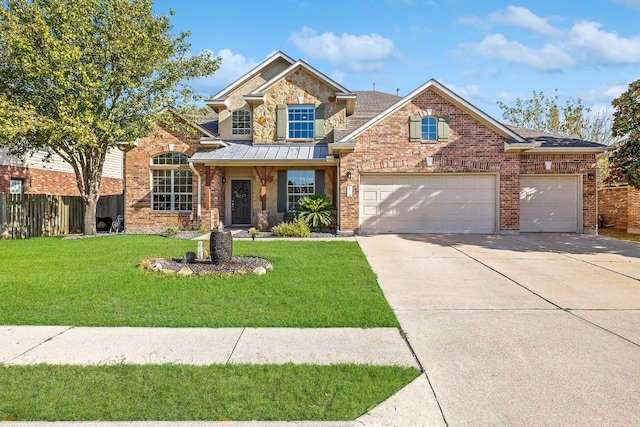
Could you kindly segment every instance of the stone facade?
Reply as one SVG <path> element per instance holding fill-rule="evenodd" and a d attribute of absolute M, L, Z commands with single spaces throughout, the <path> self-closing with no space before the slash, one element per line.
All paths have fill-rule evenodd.
<path fill-rule="evenodd" d="M 344 127 L 346 120 L 345 103 L 336 100 L 335 90 L 319 80 L 305 69 L 300 69 L 288 77 L 282 79 L 269 88 L 265 95 L 265 103 L 255 107 L 253 117 L 253 143 L 278 143 L 276 136 L 276 104 L 311 104 L 317 106 L 324 103 L 325 121 L 325 137 L 318 141 L 329 141 L 334 128 Z"/>
<path fill-rule="evenodd" d="M 0 165 L 0 193 L 8 193 L 10 190 L 10 179 L 24 179 L 24 190 L 25 194 L 50 194 L 64 196 L 79 196 L 75 173 L 62 172 L 35 168 Z M 123 183 L 122 179 L 111 178 L 103 177 L 101 181 L 100 195 L 118 195 L 123 193 Z"/>

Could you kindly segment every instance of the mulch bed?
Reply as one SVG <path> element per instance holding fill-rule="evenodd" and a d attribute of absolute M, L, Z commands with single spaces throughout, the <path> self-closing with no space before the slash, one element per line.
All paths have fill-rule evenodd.
<path fill-rule="evenodd" d="M 191 263 L 187 263 L 180 259 L 165 259 L 161 258 L 142 261 L 140 265 L 145 269 L 166 272 L 172 272 L 187 275 L 195 274 L 196 275 L 210 274 L 231 275 L 242 275 L 252 273 L 257 274 L 256 269 L 260 267 L 264 268 L 266 272 L 271 271 L 273 267 L 270 261 L 266 259 L 258 257 L 241 257 L 233 257 L 229 262 L 221 264 L 213 264 L 210 259 L 200 260 Z"/>

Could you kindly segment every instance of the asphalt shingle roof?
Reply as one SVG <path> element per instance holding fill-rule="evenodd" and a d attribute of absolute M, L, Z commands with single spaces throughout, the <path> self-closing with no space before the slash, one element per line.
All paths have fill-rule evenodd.
<path fill-rule="evenodd" d="M 580 139 L 561 136 L 539 131 L 508 125 L 504 125 L 525 139 L 528 143 L 541 143 L 540 148 L 600 148 L 605 146 L 605 145 Z"/>

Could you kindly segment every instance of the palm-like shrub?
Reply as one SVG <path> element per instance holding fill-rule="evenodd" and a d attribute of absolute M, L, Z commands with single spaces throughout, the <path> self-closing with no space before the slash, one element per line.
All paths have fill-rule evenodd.
<path fill-rule="evenodd" d="M 335 209 L 330 200 L 325 194 L 317 194 L 305 197 L 299 200 L 296 210 L 296 216 L 305 222 L 314 230 L 318 230 L 324 227 L 328 227 L 333 221 Z"/>

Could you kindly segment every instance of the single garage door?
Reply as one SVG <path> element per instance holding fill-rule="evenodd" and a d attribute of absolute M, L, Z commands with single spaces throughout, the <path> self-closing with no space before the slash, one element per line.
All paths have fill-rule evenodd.
<path fill-rule="evenodd" d="M 523 176 L 520 180 L 520 205 L 521 209 L 520 216 L 520 232 L 578 232 L 579 222 L 579 176 Z"/>
<path fill-rule="evenodd" d="M 496 175 L 445 175 L 423 176 L 364 176 L 360 180 L 360 231 L 366 233 L 464 233 L 491 234 L 496 232 Z"/>

